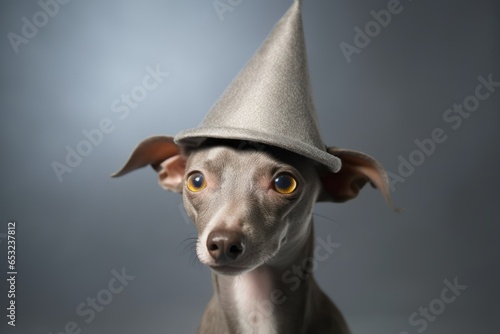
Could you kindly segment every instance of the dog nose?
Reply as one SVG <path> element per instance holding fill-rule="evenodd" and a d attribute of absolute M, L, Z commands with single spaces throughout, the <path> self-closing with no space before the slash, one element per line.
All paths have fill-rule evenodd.
<path fill-rule="evenodd" d="M 245 248 L 244 243 L 243 237 L 241 233 L 233 231 L 213 231 L 208 235 L 207 242 L 207 248 L 209 253 L 214 260 L 219 263 L 226 262 L 230 262 L 235 260 L 243 254 Z"/>

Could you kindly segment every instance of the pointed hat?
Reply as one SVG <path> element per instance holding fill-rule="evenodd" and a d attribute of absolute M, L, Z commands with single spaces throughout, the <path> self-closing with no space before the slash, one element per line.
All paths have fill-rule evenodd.
<path fill-rule="evenodd" d="M 341 168 L 341 160 L 329 153 L 321 137 L 311 93 L 300 7 L 301 1 L 297 0 L 276 25 L 261 47 L 220 97 L 200 125 L 196 128 L 183 131 L 177 134 L 174 139 L 177 144 L 187 146 L 198 146 L 207 138 L 233 139 L 257 142 L 281 148 L 309 158 L 329 167 L 335 173 Z"/>

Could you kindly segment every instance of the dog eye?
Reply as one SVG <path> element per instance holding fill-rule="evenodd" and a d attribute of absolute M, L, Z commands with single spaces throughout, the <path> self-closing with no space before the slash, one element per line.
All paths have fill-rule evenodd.
<path fill-rule="evenodd" d="M 296 179 L 291 176 L 287 174 L 281 174 L 274 179 L 274 187 L 277 192 L 281 194 L 289 194 L 295 191 L 297 184 Z"/>
<path fill-rule="evenodd" d="M 190 175 L 187 180 L 187 187 L 190 191 L 195 192 L 201 191 L 202 190 L 206 187 L 207 183 L 202 173 L 197 172 Z"/>

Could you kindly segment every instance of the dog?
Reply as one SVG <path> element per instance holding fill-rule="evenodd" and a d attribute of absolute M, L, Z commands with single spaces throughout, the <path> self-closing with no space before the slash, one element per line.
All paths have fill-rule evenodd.
<path fill-rule="evenodd" d="M 350 332 L 344 318 L 336 307 L 318 286 L 307 263 L 313 256 L 313 208 L 317 201 L 345 202 L 356 197 L 363 186 L 368 183 L 377 188 L 391 206 L 388 178 L 381 164 L 367 154 L 340 148 L 328 148 L 327 152 L 341 159 L 342 167 L 336 174 L 319 163 L 292 152 L 260 143 L 220 139 L 209 139 L 196 148 L 178 147 L 170 136 L 156 136 L 147 139 L 138 145 L 123 168 L 113 176 L 120 176 L 150 164 L 157 172 L 159 183 L 164 189 L 182 194 L 184 206 L 198 233 L 196 252 L 200 262 L 211 268 L 214 290 L 214 294 L 203 315 L 198 332 L 204 334 L 260 333 L 265 334 L 287 333 L 345 334 Z M 294 271 L 300 279 L 292 283 L 286 273 Z"/>

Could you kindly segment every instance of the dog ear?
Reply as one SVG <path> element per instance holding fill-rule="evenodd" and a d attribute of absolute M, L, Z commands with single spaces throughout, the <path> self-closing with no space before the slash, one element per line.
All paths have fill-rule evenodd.
<path fill-rule="evenodd" d="M 160 185 L 165 189 L 177 192 L 181 192 L 185 168 L 186 158 L 181 152 L 181 150 L 174 142 L 172 137 L 168 136 L 153 136 L 141 142 L 134 150 L 128 160 L 122 168 L 111 176 L 118 177 L 140 168 L 150 165 L 157 171 Z"/>
<path fill-rule="evenodd" d="M 158 173 L 159 183 L 164 189 L 180 193 L 182 193 L 186 163 L 186 157 L 180 154 L 178 154 L 169 158 L 161 163 L 161 168 Z"/>
<path fill-rule="evenodd" d="M 317 201 L 323 201 L 344 202 L 356 197 L 363 186 L 368 182 L 380 191 L 387 202 L 393 209 L 397 210 L 394 206 L 390 195 L 388 178 L 384 169 L 380 163 L 369 155 L 352 150 L 330 147 L 326 150 L 340 159 L 342 163 L 341 169 L 336 173 L 328 171 L 320 176 L 323 188 L 322 192 Z"/>

